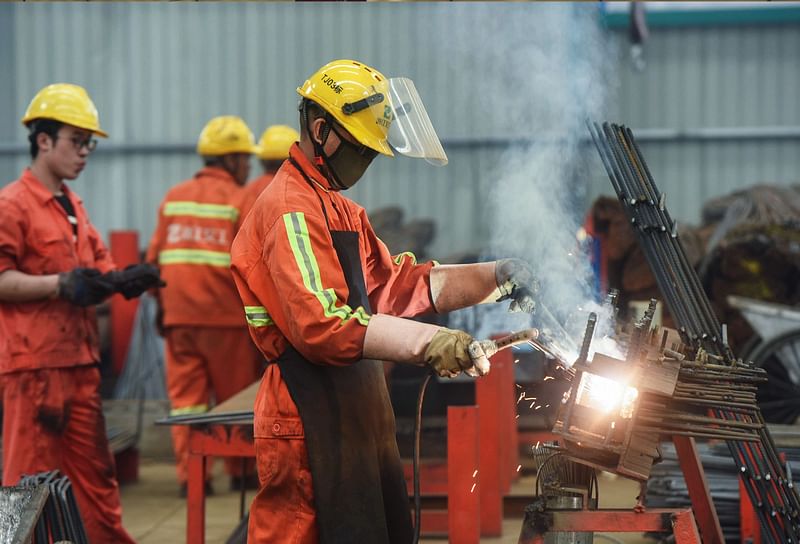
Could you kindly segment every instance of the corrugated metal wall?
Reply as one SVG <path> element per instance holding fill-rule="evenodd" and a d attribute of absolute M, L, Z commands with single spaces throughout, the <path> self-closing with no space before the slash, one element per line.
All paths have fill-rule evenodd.
<path fill-rule="evenodd" d="M 377 161 L 351 195 L 369 210 L 384 205 L 402 205 L 408 218 L 435 218 L 440 228 L 433 252 L 440 256 L 479 247 L 489 238 L 485 204 L 496 164 L 511 141 L 529 136 L 536 127 L 514 124 L 513 109 L 492 101 L 493 59 L 511 61 L 516 53 L 501 32 L 506 23 L 526 28 L 533 39 L 554 23 L 569 37 L 571 16 L 593 12 L 595 5 L 545 7 L 531 4 L 260 4 L 184 4 L 158 3 L 64 4 L 0 4 L 0 169 L 3 181 L 13 179 L 27 162 L 24 130 L 17 122 L 32 95 L 45 84 L 65 80 L 86 86 L 98 107 L 103 125 L 111 136 L 75 184 L 99 229 L 137 228 L 146 240 L 152 230 L 158 203 L 169 185 L 190 176 L 200 165 L 192 150 L 198 132 L 211 116 L 228 113 L 242 115 L 257 133 L 273 123 L 296 124 L 294 87 L 323 63 L 337 57 L 359 58 L 389 74 L 413 76 L 450 156 L 450 164 L 441 170 L 407 158 Z M 800 27 L 786 26 L 655 29 L 646 45 L 647 70 L 638 74 L 630 68 L 623 42 L 605 69 L 614 90 L 609 105 L 612 117 L 638 129 L 723 127 L 800 126 L 800 101 L 796 99 L 800 73 Z M 668 136 L 644 144 L 644 151 L 677 219 L 696 221 L 701 200 L 757 181 L 792 182 L 800 169 L 798 138 L 730 140 L 681 139 Z M 591 166 L 587 180 L 589 197 L 611 191 L 600 164 L 585 147 Z M 520 103 L 541 101 L 535 90 L 522 89 Z M 606 32 L 609 43 L 620 41 L 620 33 Z"/>
<path fill-rule="evenodd" d="M 655 29 L 645 46 L 647 69 L 638 73 L 624 57 L 619 64 L 620 89 L 615 109 L 619 118 L 631 127 L 646 129 L 673 129 L 686 132 L 707 127 L 732 129 L 729 135 L 720 129 L 707 138 L 673 136 L 657 137 L 642 146 L 656 181 L 668 195 L 668 203 L 675 216 L 684 221 L 698 222 L 701 203 L 708 198 L 760 182 L 783 184 L 800 183 L 800 25 L 778 25 Z M 743 127 L 764 130 L 745 131 Z M 791 128 L 788 134 L 780 128 Z"/>

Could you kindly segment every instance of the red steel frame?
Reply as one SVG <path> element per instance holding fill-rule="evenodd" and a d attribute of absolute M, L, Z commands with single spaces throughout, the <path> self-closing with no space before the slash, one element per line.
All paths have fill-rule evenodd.
<path fill-rule="evenodd" d="M 652 509 L 645 512 L 634 512 L 630 510 L 547 510 L 551 520 L 550 532 L 673 532 L 676 544 L 700 544 L 704 542 L 700 538 L 691 509 Z M 520 537 L 519 544 L 544 544 L 544 535 L 536 535 L 525 538 Z"/>
<path fill-rule="evenodd" d="M 123 369 L 129 346 L 136 313 L 138 306 L 138 298 L 127 300 L 121 295 L 117 294 L 110 298 L 111 311 L 110 317 L 112 364 L 115 375 L 120 375 Z M 110 231 L 110 249 L 111 255 L 117 267 L 122 269 L 129 265 L 140 263 L 138 231 Z"/>
<path fill-rule="evenodd" d="M 448 498 L 448 511 L 427 511 L 423 513 L 421 523 L 424 533 L 447 532 L 451 541 L 467 544 L 479 543 L 481 522 L 480 511 L 481 497 L 479 459 L 479 410 L 477 406 L 448 407 L 448 457 L 446 467 L 446 491 Z M 190 426 L 187 495 L 187 544 L 203 544 L 205 540 L 205 504 L 204 481 L 207 456 L 232 457 L 254 457 L 255 453 L 252 434 L 252 423 L 243 422 L 235 425 L 218 424 Z"/>
<path fill-rule="evenodd" d="M 138 299 L 125 300 L 122 295 L 116 294 L 110 298 L 110 327 L 112 370 L 117 377 L 122 373 L 131 339 L 133 327 L 138 306 Z M 138 231 L 111 231 L 109 243 L 110 253 L 117 267 L 121 269 L 131 264 L 135 264 L 140 262 L 138 239 Z M 119 483 L 127 483 L 137 481 L 139 473 L 139 455 L 138 448 L 134 447 L 115 454 L 115 464 Z"/>
<path fill-rule="evenodd" d="M 210 456 L 231 457 L 255 457 L 255 452 L 252 434 L 253 427 L 252 422 L 233 425 L 190 426 L 187 492 L 187 524 L 186 531 L 188 544 L 203 544 L 205 540 L 205 496 L 204 485 L 206 469 L 206 458 Z"/>

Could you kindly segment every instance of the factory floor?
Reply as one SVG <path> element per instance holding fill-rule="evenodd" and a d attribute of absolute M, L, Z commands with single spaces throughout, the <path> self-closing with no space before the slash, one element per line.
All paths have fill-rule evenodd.
<path fill-rule="evenodd" d="M 123 518 L 125 527 L 139 544 L 150 544 L 177 543 L 185 541 L 186 501 L 178 497 L 178 486 L 175 479 L 174 465 L 170 462 L 145 459 L 141 461 L 138 482 L 124 485 L 122 489 Z M 214 469 L 213 486 L 216 494 L 206 500 L 206 543 L 211 544 L 224 544 L 236 526 L 239 519 L 240 497 L 239 492 L 229 492 L 228 478 L 223 472 L 221 462 L 216 462 Z M 607 475 L 600 475 L 600 506 L 607 508 L 624 508 L 633 506 L 638 487 L 627 480 Z M 482 544 L 517 544 L 521 522 L 518 518 L 504 520 L 503 537 L 481 539 Z M 627 544 L 650 544 L 654 541 L 633 533 L 595 534 L 595 543 L 613 542 L 623 542 Z M 534 477 L 524 476 L 512 487 L 512 494 L 531 494 L 534 486 Z M 444 542 L 444 539 L 424 539 L 420 542 L 431 544 Z M 253 492 L 248 492 L 246 504 L 252 500 Z"/>

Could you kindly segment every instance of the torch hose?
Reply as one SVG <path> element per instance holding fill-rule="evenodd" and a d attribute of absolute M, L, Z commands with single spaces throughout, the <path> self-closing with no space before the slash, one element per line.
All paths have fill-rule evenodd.
<path fill-rule="evenodd" d="M 413 544 L 418 544 L 420 536 L 421 514 L 420 480 L 419 473 L 422 412 L 425 391 L 430 380 L 434 372 L 429 372 L 425 377 L 420 385 L 416 408 L 416 415 L 414 433 L 414 439 L 412 459 L 414 502 L 415 520 Z"/>

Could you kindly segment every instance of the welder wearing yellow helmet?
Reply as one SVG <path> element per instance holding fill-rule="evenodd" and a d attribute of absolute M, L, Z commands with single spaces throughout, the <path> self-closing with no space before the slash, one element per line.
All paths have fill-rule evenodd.
<path fill-rule="evenodd" d="M 169 278 L 167 287 L 159 291 L 159 313 L 166 344 L 166 375 L 172 415 L 205 412 L 209 408 L 211 393 L 218 404 L 257 380 L 261 359 L 249 338 L 241 303 L 230 273 L 230 245 L 241 222 L 241 188 L 248 176 L 251 156 L 257 149 L 252 132 L 241 118 L 234 116 L 220 116 L 210 120 L 201 131 L 197 145 L 197 151 L 205 166 L 191 178 L 171 188 L 160 206 L 157 227 L 148 248 L 147 261 L 159 266 L 163 278 Z M 172 432 L 181 494 L 185 493 L 188 474 L 188 428 L 173 425 Z M 226 467 L 233 488 L 256 485 L 254 467 L 250 465 L 243 475 L 240 460 L 226 459 Z"/>
<path fill-rule="evenodd" d="M 262 174 L 246 185 L 243 192 L 242 217 L 246 216 L 255 201 L 260 194 L 272 180 L 278 169 L 289 156 L 289 148 L 300 139 L 299 133 L 294 129 L 286 125 L 273 125 L 266 129 L 259 140 L 256 154 L 262 166 Z"/>
<path fill-rule="evenodd" d="M 261 487 L 251 507 L 248 542 L 356 542 L 409 544 L 413 533 L 406 486 L 395 436 L 395 423 L 381 364 L 382 360 L 429 367 L 440 376 L 452 377 L 464 372 L 479 374 L 467 347 L 473 340 L 467 333 L 407 319 L 428 312 L 443 312 L 507 296 L 516 300 L 531 292 L 533 278 L 525 264 L 515 260 L 450 267 L 418 262 L 409 252 L 393 256 L 373 230 L 364 209 L 341 193 L 358 182 L 375 156 L 404 154 L 441 165 L 448 160 L 411 79 L 387 77 L 363 63 L 340 59 L 323 66 L 299 88 L 301 137 L 286 161 L 253 206 L 231 248 L 232 270 L 254 341 L 269 362 L 256 399 L 254 432 Z"/>

